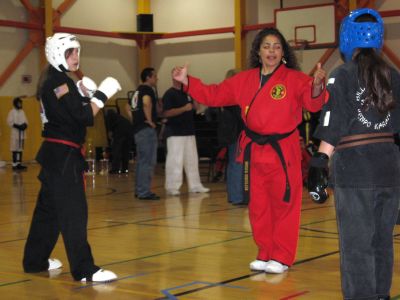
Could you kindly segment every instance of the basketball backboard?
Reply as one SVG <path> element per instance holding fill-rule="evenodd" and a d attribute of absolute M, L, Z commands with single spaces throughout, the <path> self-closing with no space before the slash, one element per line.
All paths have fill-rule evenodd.
<path fill-rule="evenodd" d="M 289 7 L 275 10 L 275 24 L 287 40 L 306 40 L 309 48 L 319 48 L 328 47 L 336 45 L 335 7 L 334 4 L 325 4 L 321 5 L 314 5 L 293 7 Z"/>

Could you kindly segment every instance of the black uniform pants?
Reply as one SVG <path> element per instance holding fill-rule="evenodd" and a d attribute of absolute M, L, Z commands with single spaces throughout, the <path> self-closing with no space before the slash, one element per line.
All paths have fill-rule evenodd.
<path fill-rule="evenodd" d="M 337 219 L 340 243 L 340 258 L 342 290 L 345 299 L 357 299 L 370 300 L 375 299 L 379 296 L 389 296 L 391 287 L 393 270 L 393 232 L 397 217 L 400 191 L 400 187 L 374 188 L 340 188 L 336 187 L 334 191 Z"/>
<path fill-rule="evenodd" d="M 40 173 L 39 178 L 42 183 L 38 198 L 25 248 L 24 254 L 23 265 L 25 272 L 40 272 L 48 269 L 48 259 L 56 243 L 60 232 L 63 238 L 72 276 L 75 280 L 88 279 L 99 269 L 94 263 L 93 257 L 87 239 L 87 226 L 88 212 L 82 173 L 73 166 L 77 164 L 71 163 L 65 165 L 65 169 L 61 172 L 50 171 L 43 168 Z"/>
<path fill-rule="evenodd" d="M 132 146 L 131 139 L 129 136 L 122 136 L 120 137 L 116 137 L 113 142 L 112 147 L 112 170 L 119 170 L 123 171 L 128 170 L 129 164 L 129 154 Z"/>

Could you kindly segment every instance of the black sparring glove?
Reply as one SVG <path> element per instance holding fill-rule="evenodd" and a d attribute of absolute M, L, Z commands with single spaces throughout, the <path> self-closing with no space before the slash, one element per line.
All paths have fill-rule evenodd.
<path fill-rule="evenodd" d="M 327 154 L 319 152 L 315 152 L 310 161 L 310 166 L 308 176 L 307 186 L 310 195 L 313 201 L 320 204 L 324 203 L 328 198 L 329 196 L 326 189 L 328 185 L 328 166 L 329 158 Z"/>
<path fill-rule="evenodd" d="M 24 131 L 25 130 L 26 130 L 28 126 L 26 125 L 28 124 L 24 123 L 20 125 L 20 130 Z"/>

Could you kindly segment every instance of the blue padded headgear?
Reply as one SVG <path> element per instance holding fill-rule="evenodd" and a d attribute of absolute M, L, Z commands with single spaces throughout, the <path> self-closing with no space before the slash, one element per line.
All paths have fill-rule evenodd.
<path fill-rule="evenodd" d="M 351 61 L 355 48 L 372 48 L 381 49 L 383 45 L 384 33 L 384 27 L 382 18 L 377 11 L 369 8 L 362 8 L 351 11 L 349 15 L 343 19 L 340 29 L 340 52 L 344 55 L 345 61 Z M 354 22 L 358 17 L 366 14 L 371 14 L 376 20 L 376 22 Z"/>

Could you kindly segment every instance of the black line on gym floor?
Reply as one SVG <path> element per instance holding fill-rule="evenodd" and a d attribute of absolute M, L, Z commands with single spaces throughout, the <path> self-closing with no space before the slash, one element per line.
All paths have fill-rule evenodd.
<path fill-rule="evenodd" d="M 216 283 L 214 285 L 197 288 L 183 292 L 175 294 L 172 295 L 176 297 L 191 294 L 200 291 L 208 289 L 213 288 L 220 285 L 227 284 L 233 282 L 238 281 L 252 277 L 265 272 L 261 271 L 234 278 Z M 297 265 L 305 263 L 322 258 L 329 256 L 334 255 L 339 253 L 339 251 L 335 251 L 331 252 L 314 257 L 306 259 L 301 260 L 294 263 L 294 265 Z M 164 297 L 160 297 L 162 298 L 156 298 L 153 300 L 168 300 L 168 298 Z"/>

